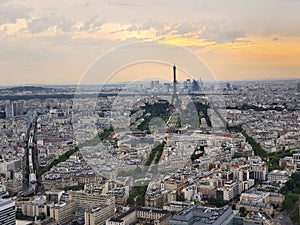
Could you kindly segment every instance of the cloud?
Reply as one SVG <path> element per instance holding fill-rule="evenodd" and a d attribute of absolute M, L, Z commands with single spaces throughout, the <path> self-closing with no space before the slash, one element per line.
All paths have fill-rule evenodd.
<path fill-rule="evenodd" d="M 0 0 L 0 4 L 5 4 L 11 0 Z"/>
<path fill-rule="evenodd" d="M 200 35 L 200 37 L 204 38 L 209 41 L 213 41 L 219 44 L 222 43 L 231 42 L 235 42 L 239 40 L 237 39 L 243 38 L 247 36 L 246 32 L 244 30 L 233 27 L 229 25 L 225 25 L 221 23 L 219 24 L 214 22 L 213 24 L 209 24 L 203 31 Z"/>
<path fill-rule="evenodd" d="M 35 34 L 47 31 L 49 28 L 50 27 L 56 24 L 59 21 L 53 21 L 53 17 L 50 21 L 49 17 L 43 17 L 41 18 L 36 18 L 29 21 L 27 29 L 31 32 L 29 33 L 31 33 Z"/>
<path fill-rule="evenodd" d="M 102 29 L 102 35 L 98 36 L 98 37 L 106 39 L 104 37 L 108 38 L 113 37 L 113 40 L 117 40 L 119 37 L 119 40 L 145 40 L 143 39 L 166 41 L 171 44 L 187 46 L 198 46 L 200 47 L 215 44 L 230 42 L 241 42 L 240 38 L 247 36 L 243 31 L 236 29 L 231 29 L 221 26 L 214 27 L 214 23 L 207 27 L 203 24 L 197 23 L 160 23 L 156 21 L 148 21 L 148 22 L 136 24 L 112 23 L 111 24 L 107 23 L 103 24 Z M 111 35 L 104 34 L 106 33 L 111 34 Z"/>
<path fill-rule="evenodd" d="M 131 32 L 132 31 L 138 31 L 139 29 L 137 25 L 132 25 L 128 27 L 127 30 L 127 31 Z"/>
<path fill-rule="evenodd" d="M 176 43 L 190 43 L 187 45 L 193 45 L 192 43 L 201 43 L 205 40 L 210 43 L 214 42 L 218 44 L 229 42 L 238 42 L 242 38 L 247 36 L 246 32 L 241 29 L 231 27 L 228 22 L 226 23 L 223 21 L 213 21 L 215 22 L 208 21 L 200 23 L 191 23 L 193 22 L 185 23 L 174 23 L 170 24 L 166 23 L 159 23 L 156 21 L 150 21 L 145 23 L 137 25 L 133 24 L 127 27 L 127 32 L 145 32 L 153 30 L 155 31 L 156 39 L 161 40 L 180 40 L 184 39 L 184 42 L 180 41 L 176 41 Z M 186 42 L 189 37 L 191 40 L 190 42 Z M 120 30 L 115 33 L 122 32 L 125 30 Z"/>
<path fill-rule="evenodd" d="M 50 15 L 46 16 L 32 19 L 28 22 L 27 31 L 31 34 L 36 35 L 34 34 L 39 34 L 47 31 L 50 29 L 54 29 L 54 28 L 63 33 L 68 33 L 72 31 L 72 27 L 73 27 L 75 23 L 69 20 L 62 18 L 57 17 L 55 16 Z"/>
<path fill-rule="evenodd" d="M 33 10 L 32 9 L 15 5 L 11 5 L 4 4 L 6 5 L 1 5 L 0 10 L 0 25 L 8 23 L 17 23 L 15 22 L 19 19 L 25 18 L 29 18 L 30 17 L 29 13 Z"/>
<path fill-rule="evenodd" d="M 26 29 L 27 25 L 27 21 L 24 19 L 17 19 L 16 23 L 10 23 L 4 24 L 0 26 L 0 30 L 4 32 L 4 37 L 19 37 L 22 30 Z"/>
<path fill-rule="evenodd" d="M 74 22 L 72 22 L 69 20 L 63 20 L 59 23 L 58 28 L 62 30 L 60 31 L 67 32 L 71 32 L 72 30 L 73 25 L 74 27 Z"/>
<path fill-rule="evenodd" d="M 88 21 L 83 22 L 83 24 L 80 28 L 80 31 L 94 31 L 100 29 L 100 28 L 103 24 L 103 22 L 98 20 L 98 16 L 92 16 L 92 17 L 87 20 Z"/>
<path fill-rule="evenodd" d="M 177 46 L 184 47 L 206 47 L 216 44 L 213 42 L 209 42 L 205 40 L 197 39 L 190 39 L 182 38 L 178 38 L 176 39 L 172 39 L 164 41 L 160 41 L 160 44 L 165 45 Z"/>
<path fill-rule="evenodd" d="M 93 33 L 101 29 L 103 22 L 99 21 L 97 16 L 94 16 L 85 21 L 81 22 L 77 21 L 73 21 L 62 17 L 49 14 L 49 15 L 41 17 L 34 18 L 29 21 L 27 29 L 29 34 L 37 35 L 48 31 L 51 29 L 55 29 L 60 32 L 56 34 L 58 35 L 71 34 L 75 32 L 86 33 Z"/>
<path fill-rule="evenodd" d="M 175 33 L 180 34 L 185 35 L 185 34 L 198 32 L 201 29 L 199 25 L 198 24 L 188 23 L 184 23 L 178 26 L 180 27 L 177 28 L 177 32 Z"/>
<path fill-rule="evenodd" d="M 164 25 L 162 25 L 164 24 L 157 21 L 148 21 L 144 23 L 143 23 L 141 27 L 140 26 L 140 30 L 146 30 L 153 29 L 158 30 L 162 29 Z"/>

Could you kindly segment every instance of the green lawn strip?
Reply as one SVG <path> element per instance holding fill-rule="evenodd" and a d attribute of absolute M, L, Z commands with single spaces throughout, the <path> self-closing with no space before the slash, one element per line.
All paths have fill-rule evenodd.
<path fill-rule="evenodd" d="M 137 128 L 142 131 L 147 131 L 149 134 L 150 132 L 149 124 L 152 119 L 158 117 L 166 121 L 168 120 L 169 116 L 168 110 L 170 106 L 168 102 L 166 101 L 159 101 L 159 102 L 152 104 L 147 103 L 144 107 L 141 108 L 145 110 L 144 116 L 142 118 L 144 119 L 142 123 L 138 125 L 138 127 Z"/>
<path fill-rule="evenodd" d="M 158 164 L 159 161 L 162 155 L 165 144 L 164 140 L 163 142 L 159 144 L 154 148 L 152 149 L 148 159 L 145 165 L 146 166 L 150 166 L 152 163 L 154 159 L 154 164 Z"/>
<path fill-rule="evenodd" d="M 133 205 L 140 206 L 144 206 L 145 204 L 145 196 L 147 189 L 148 185 L 136 185 L 138 186 L 133 186 L 131 191 L 130 192 L 129 196 L 127 200 L 127 204 L 131 206 L 135 206 Z"/>

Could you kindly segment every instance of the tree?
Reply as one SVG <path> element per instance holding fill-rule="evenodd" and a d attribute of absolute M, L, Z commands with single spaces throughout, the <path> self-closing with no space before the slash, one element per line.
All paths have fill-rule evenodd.
<path fill-rule="evenodd" d="M 181 202 L 185 201 L 185 199 L 183 195 L 177 194 L 176 197 L 176 201 L 183 201 Z"/>
<path fill-rule="evenodd" d="M 43 212 L 39 214 L 38 219 L 42 221 L 46 218 L 46 214 Z"/>
<path fill-rule="evenodd" d="M 295 185 L 294 186 L 294 181 L 295 180 L 291 179 L 287 181 L 286 184 L 286 188 L 290 191 L 292 191 L 293 190 Z"/>
<path fill-rule="evenodd" d="M 241 217 L 245 217 L 247 213 L 247 211 L 245 207 L 241 207 L 239 210 L 239 212 L 241 216 Z"/>
<path fill-rule="evenodd" d="M 283 207 L 284 209 L 289 210 L 293 208 L 294 204 L 297 204 L 295 203 L 299 200 L 297 195 L 293 193 L 289 192 L 288 192 L 285 199 L 283 203 Z"/>

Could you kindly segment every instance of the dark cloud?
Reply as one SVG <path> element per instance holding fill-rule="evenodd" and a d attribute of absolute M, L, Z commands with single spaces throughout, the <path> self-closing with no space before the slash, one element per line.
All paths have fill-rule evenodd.
<path fill-rule="evenodd" d="M 183 23 L 185 24 L 181 24 L 177 29 L 177 33 L 176 31 L 177 34 L 181 34 L 183 35 L 189 33 L 194 33 L 200 30 L 200 26 L 196 24 L 188 23 Z"/>
<path fill-rule="evenodd" d="M 74 27 L 74 22 L 72 22 L 69 20 L 62 20 L 58 26 L 58 28 L 62 30 L 64 32 L 71 32 L 72 30 L 73 25 Z"/>
<path fill-rule="evenodd" d="M 129 27 L 128 26 L 127 31 L 131 31 L 129 32 L 134 31 L 138 31 L 139 29 L 137 25 L 133 25 Z"/>
<path fill-rule="evenodd" d="M 50 15 L 44 17 L 32 20 L 28 23 L 28 28 L 27 28 L 31 33 L 35 34 L 47 31 L 50 27 L 56 26 L 59 29 L 64 32 L 70 32 L 72 29 L 73 24 L 74 26 L 74 22 L 71 21 L 66 19 L 57 17 Z"/>
<path fill-rule="evenodd" d="M 18 20 L 17 19 L 25 18 L 29 18 L 31 16 L 29 15 L 32 9 L 24 7 L 22 7 L 14 5 L 2 5 L 0 8 L 0 25 L 8 23 L 14 23 Z M 4 2 L 3 0 L 2 1 L 0 4 Z"/>
<path fill-rule="evenodd" d="M 162 23 L 154 21 L 148 21 L 150 22 L 145 22 L 140 28 L 140 30 L 148 30 L 152 28 L 156 30 L 158 30 L 162 29 L 164 25 Z"/>
<path fill-rule="evenodd" d="M 31 21 L 28 24 L 28 28 L 27 28 L 31 33 L 35 34 L 47 31 L 50 27 L 54 27 L 55 26 L 62 31 L 66 33 L 71 32 L 72 32 L 73 27 L 75 24 L 75 22 L 62 17 L 55 16 L 51 14 Z M 94 31 L 100 29 L 100 28 L 103 23 L 98 21 L 96 16 L 95 16 L 84 22 L 83 26 L 80 27 L 80 31 Z"/>
<path fill-rule="evenodd" d="M 30 21 L 28 24 L 28 30 L 32 33 L 34 34 L 43 32 L 47 31 L 50 27 L 59 23 L 60 21 L 56 19 L 53 18 L 55 17 L 43 17 L 41 18 L 35 19 Z"/>
<path fill-rule="evenodd" d="M 92 17 L 86 21 L 85 21 L 83 26 L 79 29 L 82 31 L 87 31 L 96 30 L 100 29 L 100 28 L 103 24 L 103 22 L 99 20 L 98 21 L 98 16 L 94 16 Z"/>
<path fill-rule="evenodd" d="M 229 24 L 223 21 L 203 21 L 203 23 L 191 23 L 193 22 L 178 24 L 180 23 L 169 24 L 165 24 L 154 21 L 150 21 L 145 23 L 140 26 L 133 25 L 126 29 L 129 31 L 135 31 L 144 30 L 155 29 L 158 37 L 164 37 L 162 36 L 172 35 L 180 37 L 198 39 L 205 39 L 208 41 L 212 41 L 218 43 L 233 42 L 237 42 L 239 38 L 246 37 L 246 32 L 241 29 L 236 28 L 232 28 Z"/>
<path fill-rule="evenodd" d="M 162 36 L 170 34 L 172 34 L 176 33 L 177 29 L 179 25 L 177 24 L 172 24 L 174 25 L 170 25 L 169 27 L 162 30 L 157 33 L 161 35 L 162 35 Z"/>
<path fill-rule="evenodd" d="M 205 39 L 209 41 L 213 41 L 217 43 L 235 42 L 240 38 L 246 37 L 246 33 L 244 30 L 236 28 L 233 28 L 232 26 L 221 24 L 223 23 L 217 24 L 214 21 L 214 24 L 208 25 L 203 31 L 200 35 L 200 37 Z"/>

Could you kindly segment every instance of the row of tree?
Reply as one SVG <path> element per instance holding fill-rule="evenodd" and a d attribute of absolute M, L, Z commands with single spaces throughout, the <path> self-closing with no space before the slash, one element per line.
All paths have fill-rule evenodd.
<path fill-rule="evenodd" d="M 164 148 L 164 147 L 166 143 L 164 140 L 163 142 L 159 144 L 154 148 L 152 150 L 145 165 L 146 166 L 150 166 L 152 163 L 154 159 L 154 164 L 158 164 L 158 162 L 159 162 L 163 152 Z"/>
<path fill-rule="evenodd" d="M 48 165 L 44 167 L 40 167 L 37 172 L 37 175 L 40 176 L 46 172 L 51 170 L 51 168 L 62 162 L 64 162 L 68 159 L 69 159 L 71 155 L 72 155 L 80 149 L 78 147 L 74 147 L 76 148 L 73 148 L 69 150 L 62 155 L 58 157 L 58 158 L 53 161 Z"/>

